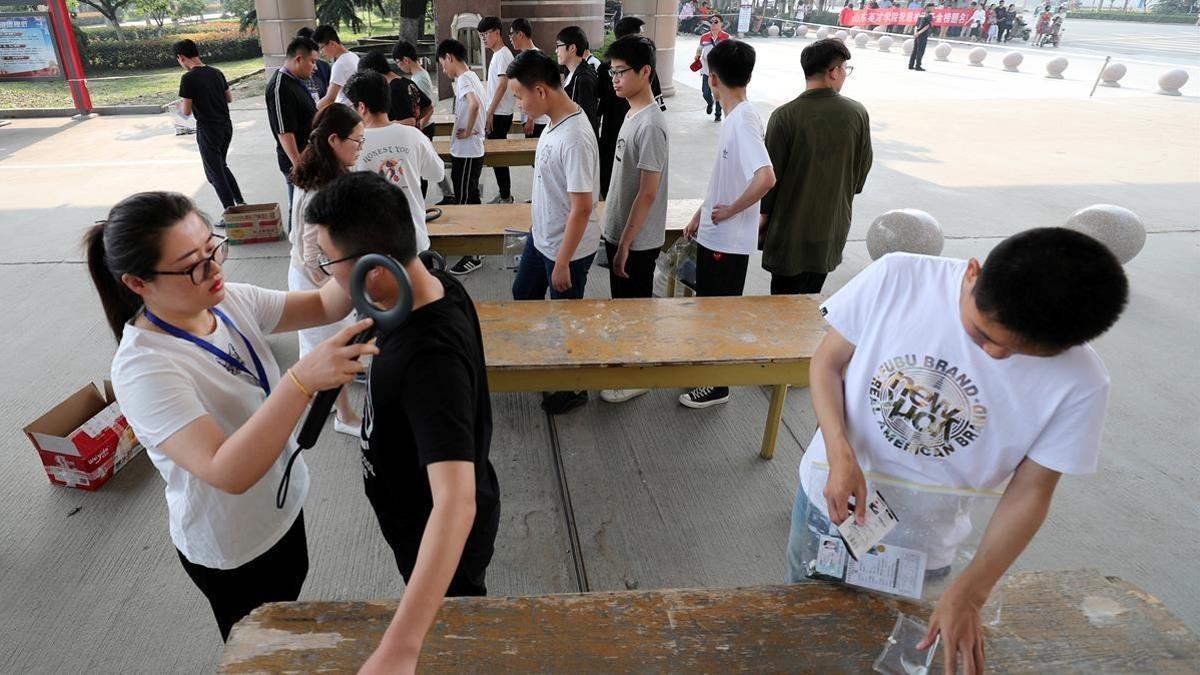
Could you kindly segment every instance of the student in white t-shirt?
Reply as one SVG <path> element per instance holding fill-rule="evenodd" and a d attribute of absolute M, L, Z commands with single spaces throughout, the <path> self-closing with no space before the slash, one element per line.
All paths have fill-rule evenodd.
<path fill-rule="evenodd" d="M 697 296 L 739 296 L 743 293 L 750 255 L 757 249 L 760 199 L 775 185 L 775 174 L 765 143 L 764 127 L 760 117 L 747 100 L 747 89 L 757 57 L 752 46 L 740 40 L 728 39 L 717 44 L 707 55 L 709 87 L 725 111 L 726 121 L 721 130 L 713 172 L 709 182 L 705 200 L 684 229 L 684 236 L 697 242 L 696 289 Z M 683 406 L 699 409 L 725 403 L 729 400 L 729 388 L 724 386 L 702 386 L 680 395 L 679 400 Z"/>
<path fill-rule="evenodd" d="M 400 70 L 415 83 L 420 90 L 432 101 L 437 101 L 437 94 L 429 73 L 423 68 L 414 46 L 409 41 L 401 40 L 393 47 L 392 55 Z M 439 183 L 439 187 L 445 197 L 450 197 L 452 203 L 456 203 L 453 188 L 449 179 L 449 175 L 444 175 Z M 435 136 L 435 125 L 431 115 L 429 121 L 421 130 L 432 143 Z M 422 197 L 427 196 L 428 182 L 423 180 L 421 186 Z"/>
<path fill-rule="evenodd" d="M 485 116 L 485 130 L 489 139 L 503 139 L 507 137 L 512 125 L 515 105 L 515 98 L 509 88 L 506 72 L 514 57 L 504 42 L 501 21 L 497 16 L 489 16 L 482 19 L 477 26 L 480 38 L 486 48 L 492 52 L 487 71 L 487 110 Z M 508 167 L 494 167 L 498 190 L 498 195 L 488 203 L 513 203 L 510 172 Z"/>
<path fill-rule="evenodd" d="M 404 193 L 413 217 L 418 252 L 427 250 L 430 246 L 425 214 L 425 205 L 421 190 L 421 181 L 440 181 L 445 175 L 444 164 L 428 138 L 414 127 L 389 121 L 390 93 L 386 79 L 374 72 L 364 72 L 353 76 L 347 86 L 347 93 L 365 122 L 364 143 L 354 169 L 375 172 Z"/>
<path fill-rule="evenodd" d="M 956 548 L 976 524 L 954 510 L 939 509 L 939 493 L 1004 489 L 972 561 L 951 581 L 934 608 L 923 650 L 940 631 L 948 672 L 959 654 L 969 672 L 984 672 L 980 611 L 994 586 L 1040 529 L 1061 474 L 1088 474 L 1096 470 L 1109 385 L 1107 370 L 1089 343 L 1115 324 L 1128 299 L 1128 283 L 1119 262 L 1103 245 L 1088 236 L 1061 228 L 1042 228 L 1016 234 L 993 248 L 985 263 L 896 253 L 874 262 L 820 307 L 830 327 L 812 359 L 810 392 L 820 429 L 803 455 L 788 547 L 789 577 L 794 583 L 812 574 L 807 565 L 818 531 L 852 517 L 863 523 L 869 495 L 878 489 L 902 523 L 920 522 L 925 530 L 938 533 L 919 545 L 928 556 L 926 579 L 946 575 Z M 887 496 L 899 492 L 905 503 L 900 507 Z"/>
<path fill-rule="evenodd" d="M 532 190 L 531 231 L 522 254 L 512 289 L 514 300 L 543 300 L 549 290 L 550 299 L 577 299 L 583 297 L 590 267 L 600 244 L 601 230 L 596 211 L 599 192 L 599 169 L 597 141 L 587 115 L 565 94 L 555 61 L 539 51 L 526 51 L 517 57 L 508 70 L 510 86 L 528 113 L 535 117 L 547 113 L 552 120 L 539 139 L 536 152 Z M 542 408 L 553 415 L 565 412 L 586 402 L 588 393 L 581 391 L 546 394 Z"/>
<path fill-rule="evenodd" d="M 351 104 L 344 92 L 344 87 L 351 76 L 358 71 L 359 55 L 346 49 L 342 44 L 334 26 L 323 25 L 318 27 L 314 33 L 314 39 L 320 47 L 322 55 L 333 61 L 331 70 L 330 81 L 325 96 L 318 101 L 317 106 L 319 110 L 335 102 L 350 106 Z"/>
<path fill-rule="evenodd" d="M 304 459 L 296 456 L 281 509 L 275 500 L 296 447 L 293 432 L 316 392 L 345 384 L 365 369 L 356 357 L 379 353 L 375 345 L 345 345 L 370 322 L 357 322 L 323 343 L 281 375 L 266 335 L 335 322 L 352 309 L 346 290 L 331 282 L 318 291 L 286 292 L 225 282 L 223 267 L 229 242 L 216 235 L 188 198 L 176 193 L 145 191 L 122 200 L 86 236 L 88 266 L 110 327 L 119 342 L 110 373 L 122 411 L 165 481 L 170 534 L 186 572 L 209 601 L 223 640 L 234 623 L 263 603 L 297 599 L 309 568 L 302 510 L 310 482 Z"/>
<path fill-rule="evenodd" d="M 454 111 L 455 117 L 455 127 L 451 144 L 452 178 L 455 194 L 454 204 L 481 204 L 479 182 L 484 161 L 485 115 L 486 91 L 478 76 L 472 71 L 466 62 L 467 54 L 465 46 L 456 40 L 446 39 L 438 45 L 436 56 L 445 74 L 454 81 L 455 93 Z M 466 275 L 480 268 L 482 264 L 479 256 L 464 256 L 447 270 L 457 276 Z M 439 204 L 451 203 L 450 199 L 443 199 Z"/>

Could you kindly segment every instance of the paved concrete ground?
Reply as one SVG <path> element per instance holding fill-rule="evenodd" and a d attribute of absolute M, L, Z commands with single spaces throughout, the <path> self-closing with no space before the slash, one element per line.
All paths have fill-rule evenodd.
<path fill-rule="evenodd" d="M 1102 57 L 1106 55 L 1152 60 L 1162 60 L 1200 66 L 1200 28 L 1194 25 L 1162 24 L 1076 19 L 1067 19 L 1061 45 L 1058 51 L 1097 54 Z"/>
<path fill-rule="evenodd" d="M 1193 573 L 1200 551 L 1200 461 L 1193 449 L 1199 398 L 1191 380 L 1200 364 L 1200 306 L 1196 271 L 1200 253 L 1200 112 L 1196 97 L 1168 98 L 1150 94 L 1154 78 L 1131 67 L 1128 86 L 1088 98 L 1085 72 L 1058 83 L 1041 79 L 1039 63 L 1020 75 L 950 63 L 921 74 L 905 71 L 901 55 L 858 50 L 848 94 L 866 102 L 872 115 L 876 163 L 857 210 L 845 261 L 825 287 L 831 294 L 869 262 L 862 239 L 872 218 L 887 208 L 918 207 L 935 214 L 947 232 L 946 256 L 983 256 L 1001 237 L 1031 226 L 1058 225 L 1072 210 L 1096 202 L 1120 203 L 1143 215 L 1150 232 L 1144 251 L 1126 267 L 1133 282 L 1132 302 L 1122 322 L 1096 345 L 1112 372 L 1113 392 L 1099 473 L 1063 481 L 1049 520 L 1018 566 L 1035 569 L 1094 568 L 1135 581 L 1200 630 L 1200 590 Z M 221 649 L 207 606 L 181 570 L 167 536 L 161 479 L 142 456 L 97 494 L 50 487 L 19 429 L 68 392 L 106 374 L 113 349 L 77 248 L 83 229 L 118 199 L 139 189 L 175 189 L 194 196 L 203 208 L 216 211 L 216 198 L 205 184 L 192 137 L 175 137 L 167 117 L 20 120 L 0 131 L 0 280 L 8 320 L 1 322 L 0 455 L 8 469 L 0 477 L 0 672 L 209 672 Z M 775 461 L 756 458 L 768 397 L 758 389 L 742 388 L 729 405 L 705 412 L 684 410 L 663 390 L 616 408 L 597 401 L 567 416 L 547 420 L 533 395 L 496 395 L 494 458 L 504 492 L 504 517 L 489 586 L 497 594 L 768 583 L 782 579 L 788 516 L 800 456 L 815 428 L 807 391 L 791 392 Z M 402 585 L 362 493 L 354 443 L 329 431 L 307 457 L 315 479 L 306 511 L 312 568 L 302 598 L 341 599 L 396 596 Z M 673 134 L 671 197 L 701 197 L 719 127 L 704 115 L 694 76 L 680 67 L 679 95 L 669 100 Z M 239 102 L 231 164 L 251 200 L 281 200 L 285 193 L 272 156 L 265 114 L 251 99 Z M 796 65 L 803 41 L 759 40 L 760 69 L 751 90 L 763 116 L 802 88 Z M 288 251 L 283 243 L 236 248 L 226 274 L 237 280 L 284 288 Z M 511 275 L 493 258 L 465 283 L 479 299 L 507 297 Z M 282 364 L 295 358 L 295 337 L 273 340 Z M 753 262 L 748 292 L 766 293 L 767 277 Z M 596 269 L 587 295 L 606 296 L 606 277 Z M 529 170 L 516 169 L 514 192 L 528 197 Z M 485 196 L 495 194 L 491 171 L 484 170 Z"/>

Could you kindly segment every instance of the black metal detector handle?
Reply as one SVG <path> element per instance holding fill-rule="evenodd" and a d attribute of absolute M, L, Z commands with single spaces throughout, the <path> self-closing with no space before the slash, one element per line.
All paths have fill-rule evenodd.
<path fill-rule="evenodd" d="M 444 255 L 433 249 L 428 249 L 417 254 L 419 258 L 423 263 L 428 270 L 444 271 L 446 267 L 446 261 Z"/>
<path fill-rule="evenodd" d="M 357 321 L 367 317 L 373 319 L 372 326 L 356 335 L 348 344 L 360 344 L 369 340 L 380 330 L 387 331 L 395 328 L 404 322 L 412 311 L 413 299 L 411 282 L 404 268 L 392 258 L 378 254 L 368 254 L 359 259 L 352 272 L 350 294 L 357 311 Z M 338 387 L 318 392 L 297 438 L 298 447 L 289 459 L 276 498 L 277 508 L 283 508 L 290 483 L 290 474 L 295 461 L 302 451 L 315 445 L 342 388 Z M 387 310 L 381 310 L 372 303 L 365 286 L 367 274 L 376 267 L 385 268 L 396 279 L 399 292 L 395 305 Z M 434 256 L 442 257 L 435 252 Z"/>

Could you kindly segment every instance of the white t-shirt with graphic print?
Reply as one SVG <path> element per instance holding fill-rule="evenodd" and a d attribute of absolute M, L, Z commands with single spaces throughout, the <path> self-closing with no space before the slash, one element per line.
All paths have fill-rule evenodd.
<path fill-rule="evenodd" d="M 165 481 L 171 540 L 189 561 L 205 567 L 226 570 L 242 566 L 266 552 L 287 533 L 304 504 L 309 487 L 309 473 L 303 456 L 294 463 L 284 509 L 276 508 L 276 495 L 289 457 L 298 448 L 293 435 L 288 441 L 274 464 L 261 479 L 242 495 L 230 494 L 203 482 L 160 451 L 158 447 L 194 420 L 209 414 L 227 435 L 233 435 L 261 406 L 267 397 L 254 376 L 228 366 L 224 361 L 192 342 L 163 333 L 140 328 L 127 323 L 110 369 L 114 391 L 126 418 Z M 275 329 L 282 316 L 287 293 L 244 284 L 227 283 L 224 300 L 217 305 L 247 338 L 261 361 L 272 390 L 279 384 L 280 370 L 265 336 Z M 243 339 L 218 319 L 215 332 L 202 337 L 243 363 L 251 373 L 257 372 Z"/>
<path fill-rule="evenodd" d="M 418 252 L 426 250 L 430 245 L 426 222 L 425 201 L 421 191 L 421 179 L 436 183 L 445 177 L 444 163 L 427 137 L 415 127 L 399 124 L 389 124 L 383 127 L 369 127 L 364 130 L 364 140 L 354 170 L 375 172 L 403 192 L 413 217 Z"/>
<path fill-rule="evenodd" d="M 994 360 L 975 344 L 961 323 L 959 301 L 967 261 L 899 253 L 882 257 L 854 278 L 820 307 L 828 323 L 856 347 L 843 380 L 847 436 L 862 469 L 917 484 L 981 490 L 1000 488 L 1026 457 L 1051 470 L 1070 474 L 1087 474 L 1096 470 L 1110 377 L 1096 352 L 1086 344 L 1052 357 L 1013 356 Z M 823 492 L 827 478 L 826 444 L 819 429 L 800 463 L 800 481 L 809 500 L 828 515 Z M 901 521 L 921 514 L 896 513 Z M 946 522 L 945 531 L 954 530 L 955 522 Z"/>

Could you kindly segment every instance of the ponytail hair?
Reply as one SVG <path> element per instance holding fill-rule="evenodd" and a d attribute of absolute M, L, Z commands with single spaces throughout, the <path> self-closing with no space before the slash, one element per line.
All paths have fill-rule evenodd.
<path fill-rule="evenodd" d="M 110 328 L 119 343 L 124 327 L 141 309 L 144 301 L 121 280 L 126 273 L 145 280 L 153 278 L 161 256 L 161 240 L 164 232 L 196 210 L 191 200 L 182 194 L 171 192 L 141 192 L 128 197 L 111 208 L 107 220 L 98 222 L 88 229 L 84 239 L 88 270 L 98 293 Z"/>
<path fill-rule="evenodd" d="M 347 168 L 341 164 L 329 142 L 329 136 L 334 135 L 346 139 L 363 120 L 357 112 L 346 105 L 335 103 L 319 111 L 314 119 L 309 141 L 291 172 L 292 184 L 306 191 L 315 191 L 339 176 L 347 172 Z"/>

